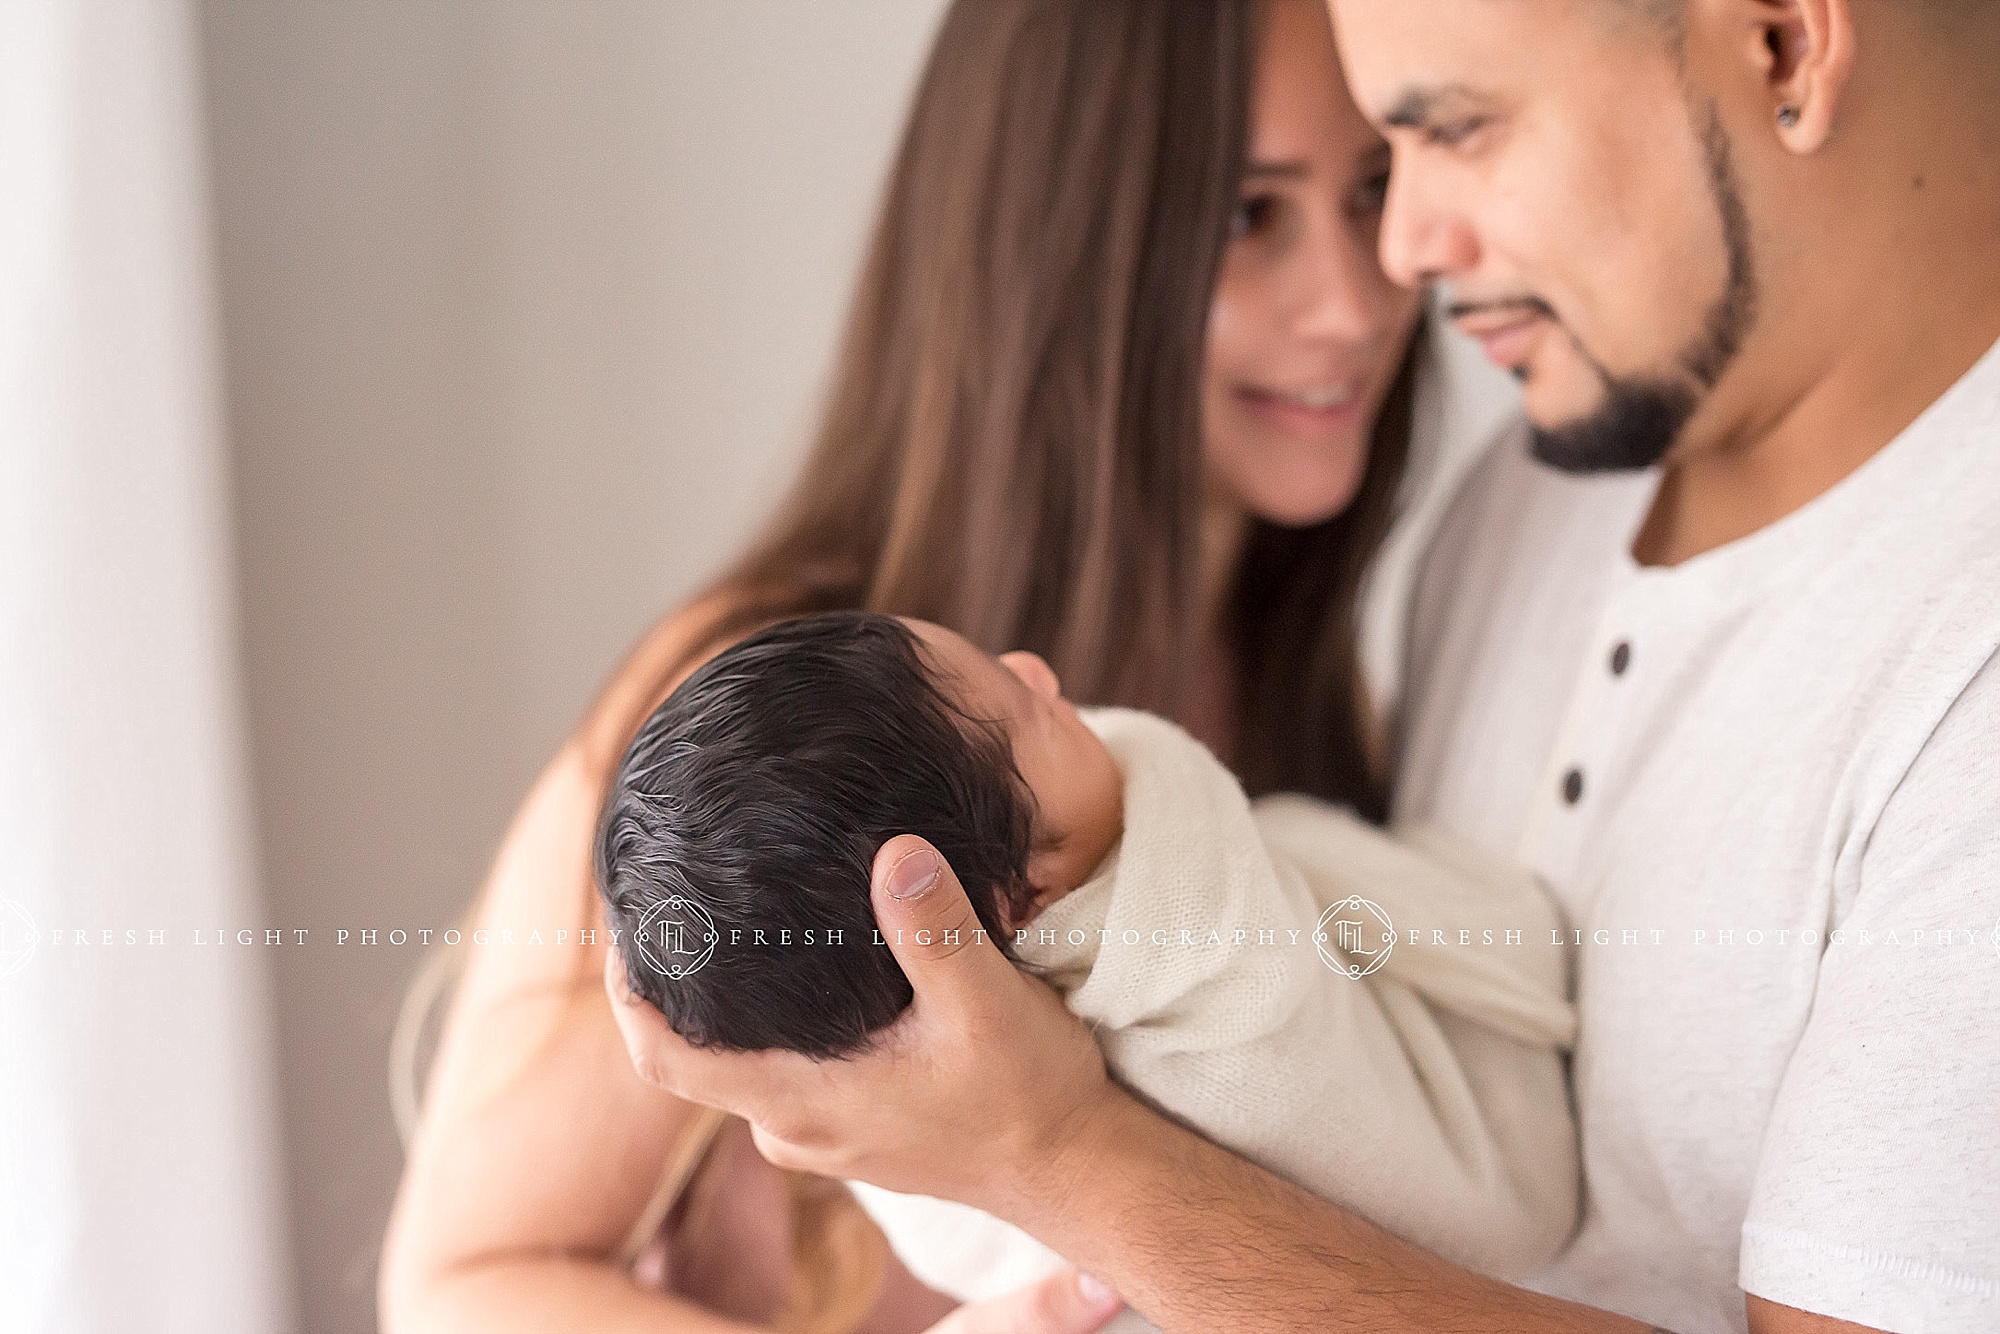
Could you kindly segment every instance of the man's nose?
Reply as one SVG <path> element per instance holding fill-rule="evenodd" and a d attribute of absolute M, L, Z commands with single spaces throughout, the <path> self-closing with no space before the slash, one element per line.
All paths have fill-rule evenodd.
<path fill-rule="evenodd" d="M 1400 157 L 1393 168 L 1379 236 L 1379 253 L 1383 271 L 1400 286 L 1416 287 L 1469 272 L 1479 260 L 1476 236 L 1461 212 L 1446 198 L 1439 182 L 1421 168 L 1412 168 Z"/>

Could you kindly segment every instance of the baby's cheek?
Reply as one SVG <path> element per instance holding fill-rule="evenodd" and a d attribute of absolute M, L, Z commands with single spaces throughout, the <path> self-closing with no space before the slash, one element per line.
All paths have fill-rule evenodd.
<path fill-rule="evenodd" d="M 1105 744 L 1079 720 L 1077 726 L 1080 735 L 1072 752 L 1064 758 L 1070 791 L 1064 799 L 1069 808 L 1065 826 L 1074 860 L 1073 882 L 1064 887 L 1072 890 L 1089 878 L 1123 835 L 1123 775 Z"/>

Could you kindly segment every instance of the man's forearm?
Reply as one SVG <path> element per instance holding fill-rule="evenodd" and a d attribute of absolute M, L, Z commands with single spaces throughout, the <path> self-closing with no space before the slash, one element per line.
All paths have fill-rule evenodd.
<path fill-rule="evenodd" d="M 1367 1332 L 1440 1331 L 1444 1334 L 1648 1334 L 1645 1324 L 1522 1290 L 1456 1267 L 1196 1136 L 1119 1093 L 1081 1118 L 1064 1146 L 1026 1175 L 996 1210 L 1106 1282 L 1170 1334 L 1203 1334 L 1216 1329 L 1284 1334 L 1301 1329 Z"/>

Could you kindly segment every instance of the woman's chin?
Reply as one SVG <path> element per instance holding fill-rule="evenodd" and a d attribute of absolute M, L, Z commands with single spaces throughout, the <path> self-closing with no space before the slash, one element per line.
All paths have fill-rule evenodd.
<path fill-rule="evenodd" d="M 1317 526 L 1343 513 L 1352 502 L 1358 489 L 1355 480 L 1332 485 L 1322 482 L 1301 481 L 1292 485 L 1274 485 L 1252 498 L 1247 506 L 1250 513 L 1263 522 L 1282 528 L 1301 529 Z"/>
<path fill-rule="evenodd" d="M 1211 442 L 1211 459 L 1218 479 L 1232 492 L 1246 513 L 1259 521 L 1285 528 L 1305 528 L 1320 524 L 1344 512 L 1358 493 L 1365 465 L 1365 442 L 1359 438 L 1303 443 L 1289 438 Z"/>

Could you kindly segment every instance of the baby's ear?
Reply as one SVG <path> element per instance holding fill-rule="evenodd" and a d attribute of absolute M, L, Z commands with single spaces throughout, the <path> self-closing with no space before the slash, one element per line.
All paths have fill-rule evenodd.
<path fill-rule="evenodd" d="M 1037 654 L 1023 650 L 1002 654 L 997 660 L 1037 693 L 1052 698 L 1058 698 L 1061 694 L 1060 681 L 1051 667 Z"/>
<path fill-rule="evenodd" d="M 998 907 L 1009 935 L 1031 921 L 1062 896 L 1062 892 L 1052 887 L 1055 877 L 1036 872 L 1045 870 L 1045 849 L 1030 854 L 1026 877 L 1000 893 Z"/>

